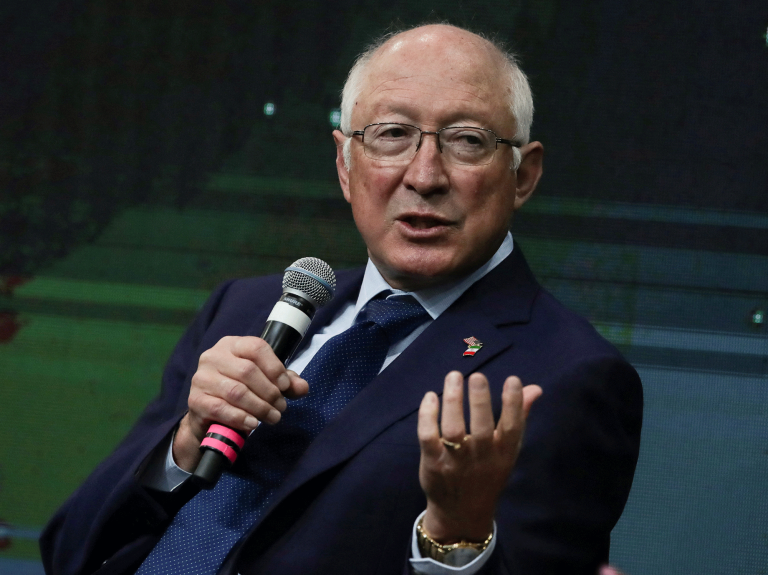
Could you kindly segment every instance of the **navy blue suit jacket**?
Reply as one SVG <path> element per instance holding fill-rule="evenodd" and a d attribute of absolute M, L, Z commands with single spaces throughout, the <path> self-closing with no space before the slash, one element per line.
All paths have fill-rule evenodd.
<path fill-rule="evenodd" d="M 420 453 L 416 433 L 418 404 L 428 390 L 441 391 L 445 374 L 456 369 L 467 375 L 480 370 L 491 382 L 496 418 L 500 410 L 501 386 L 508 375 L 519 375 L 525 384 L 540 384 L 544 393 L 532 408 L 521 453 L 497 508 L 498 543 L 483 573 L 592 575 L 607 558 L 610 532 L 621 514 L 631 486 L 639 448 L 643 393 L 637 373 L 586 321 L 566 309 L 536 283 L 517 245 L 513 253 L 444 312 L 322 431 L 276 493 L 271 508 L 228 557 L 221 573 L 268 574 L 407 573 L 413 520 L 427 504 L 417 478 Z M 48 575 L 132 573 L 161 536 L 176 511 L 195 493 L 188 486 L 168 495 L 142 487 L 136 478 L 149 455 L 172 431 L 185 412 L 189 388 L 200 354 L 226 335 L 259 335 L 272 306 L 281 294 L 280 276 L 231 281 L 215 292 L 177 346 L 165 370 L 161 395 L 150 405 L 122 444 L 101 464 L 52 519 L 40 541 Z M 364 270 L 339 272 L 337 298 L 318 313 L 304 341 L 329 322 L 343 304 L 356 298 Z M 474 357 L 462 357 L 469 335 L 486 344 Z M 234 471 L 243 472 L 254 462 L 246 445 Z"/>

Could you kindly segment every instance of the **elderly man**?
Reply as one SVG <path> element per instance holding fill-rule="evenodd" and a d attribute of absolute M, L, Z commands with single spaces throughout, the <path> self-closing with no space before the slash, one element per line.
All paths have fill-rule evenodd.
<path fill-rule="evenodd" d="M 340 184 L 369 253 L 366 269 L 339 273 L 336 299 L 320 312 L 287 370 L 258 335 L 281 290 L 279 277 L 233 281 L 218 289 L 175 349 L 164 376 L 162 392 L 114 454 L 101 465 L 52 520 L 40 542 L 49 574 L 110 573 L 444 573 L 594 574 L 607 557 L 610 533 L 628 497 L 639 446 L 643 394 L 636 372 L 584 321 L 566 310 L 537 285 L 508 230 L 514 213 L 532 195 L 542 171 L 542 144 L 528 141 L 533 108 L 527 81 L 512 58 L 483 38 L 452 26 L 419 27 L 391 37 L 362 54 L 351 71 L 342 96 L 342 131 L 334 131 Z M 200 459 L 198 447 L 212 421 L 252 433 L 237 462 L 213 490 L 198 492 L 187 478 Z M 464 406 L 464 379 L 467 375 L 468 411 Z M 315 413 L 312 425 L 302 414 Z M 530 409 L 524 441 L 521 432 Z"/>

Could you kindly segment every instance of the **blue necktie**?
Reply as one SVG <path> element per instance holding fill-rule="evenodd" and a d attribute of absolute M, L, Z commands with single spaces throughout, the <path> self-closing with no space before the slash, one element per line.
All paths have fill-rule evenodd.
<path fill-rule="evenodd" d="M 301 374 L 311 387 L 309 393 L 301 399 L 290 401 L 281 421 L 275 426 L 260 425 L 246 443 L 247 456 L 259 462 L 254 471 L 241 464 L 223 474 L 214 489 L 200 492 L 179 511 L 161 539 L 138 570 L 136 575 L 214 575 L 235 543 L 258 521 L 269 504 L 271 497 L 315 437 L 380 370 L 390 347 L 405 337 L 429 318 L 427 312 L 412 296 L 398 296 L 371 300 L 360 313 L 354 326 L 326 341 Z"/>

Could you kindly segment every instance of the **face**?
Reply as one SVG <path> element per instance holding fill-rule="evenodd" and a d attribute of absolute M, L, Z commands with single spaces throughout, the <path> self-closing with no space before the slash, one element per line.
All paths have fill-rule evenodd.
<path fill-rule="evenodd" d="M 425 135 L 417 155 L 408 163 L 395 163 L 370 159 L 364 153 L 360 136 L 351 141 L 351 163 L 348 170 L 344 164 L 341 146 L 346 138 L 336 130 L 337 164 L 341 185 L 372 260 L 387 281 L 395 288 L 413 290 L 436 285 L 471 273 L 489 259 L 498 248 L 507 232 L 514 210 L 520 207 L 533 190 L 541 172 L 540 143 L 530 144 L 523 149 L 522 181 L 510 168 L 513 157 L 510 146 L 500 144 L 490 164 L 479 166 L 454 165 L 446 162 L 438 149 L 435 135 Z M 483 41 L 474 35 L 446 26 L 429 26 L 401 34 L 384 46 L 369 65 L 363 88 L 352 113 L 352 128 L 358 130 L 371 123 L 384 122 L 408 123 L 429 131 L 456 125 L 476 126 L 493 130 L 501 138 L 513 138 L 514 122 L 508 107 L 509 93 L 501 80 L 499 62 Z M 539 166 L 535 177 L 528 176 L 532 164 Z"/>

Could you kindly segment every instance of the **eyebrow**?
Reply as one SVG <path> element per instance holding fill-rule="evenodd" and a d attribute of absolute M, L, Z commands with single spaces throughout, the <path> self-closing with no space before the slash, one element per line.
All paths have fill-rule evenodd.
<path fill-rule="evenodd" d="M 421 127 L 421 122 L 417 121 L 414 115 L 401 109 L 392 108 L 382 113 L 373 115 L 373 118 L 366 122 L 366 124 L 377 123 L 400 123 L 409 124 Z M 439 124 L 436 129 L 440 129 L 445 127 L 460 126 L 484 128 L 496 131 L 496 128 L 483 122 L 476 118 L 462 114 L 447 116 L 448 120 Z"/>

